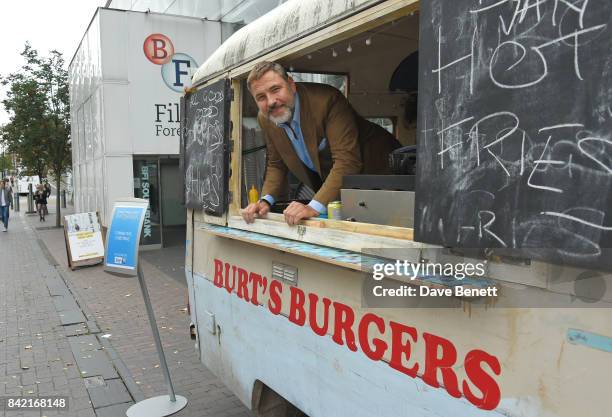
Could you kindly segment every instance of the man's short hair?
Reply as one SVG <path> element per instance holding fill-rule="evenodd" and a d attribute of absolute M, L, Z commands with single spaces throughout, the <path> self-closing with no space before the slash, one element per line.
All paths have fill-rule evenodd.
<path fill-rule="evenodd" d="M 260 79 L 263 75 L 269 71 L 273 71 L 278 74 L 286 81 L 288 81 L 289 77 L 286 71 L 283 66 L 275 62 L 267 61 L 263 61 L 256 64 L 250 72 L 247 79 L 247 86 L 250 92 L 250 87 L 252 82 Z"/>

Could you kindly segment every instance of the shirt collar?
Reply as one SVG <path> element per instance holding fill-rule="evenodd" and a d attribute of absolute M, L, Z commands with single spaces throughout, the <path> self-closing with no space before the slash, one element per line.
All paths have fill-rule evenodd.
<path fill-rule="evenodd" d="M 296 90 L 295 97 L 293 115 L 290 124 L 300 126 L 300 102 L 299 95 Z M 284 125 L 288 125 L 288 123 L 280 123 L 276 126 L 280 127 Z"/>

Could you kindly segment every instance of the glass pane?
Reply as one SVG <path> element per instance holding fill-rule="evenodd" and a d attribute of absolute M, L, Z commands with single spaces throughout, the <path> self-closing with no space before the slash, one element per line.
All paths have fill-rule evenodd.
<path fill-rule="evenodd" d="M 387 130 L 390 134 L 395 134 L 394 124 L 393 119 L 386 117 L 380 117 L 376 118 L 367 118 L 367 120 L 376 124 Z"/>
<path fill-rule="evenodd" d="M 243 152 L 242 150 L 243 173 L 242 208 L 249 203 L 248 194 L 254 185 L 259 195 L 262 189 L 266 165 L 266 148 L 264 136 L 256 117 L 243 117 L 242 129 L 243 139 Z"/>
<path fill-rule="evenodd" d="M 142 198 L 149 201 L 149 207 L 145 216 L 141 241 L 141 245 L 148 245 L 161 244 L 161 232 L 160 221 L 159 198 L 158 165 L 156 160 L 144 160 L 134 159 L 134 196 L 137 198 Z"/>
<path fill-rule="evenodd" d="M 288 74 L 297 82 L 309 82 L 325 84 L 332 86 L 336 88 L 342 92 L 346 98 L 348 95 L 348 76 L 345 74 L 335 74 L 313 73 L 307 73 L 293 72 L 289 71 Z"/>
<path fill-rule="evenodd" d="M 242 177 L 241 204 L 244 209 L 249 203 L 249 191 L 254 185 L 259 195 L 262 190 L 266 161 L 266 156 L 267 152 L 263 133 L 257 121 L 258 109 L 255 102 L 246 87 L 246 79 L 241 82 L 246 95 L 243 100 L 242 117 Z"/>

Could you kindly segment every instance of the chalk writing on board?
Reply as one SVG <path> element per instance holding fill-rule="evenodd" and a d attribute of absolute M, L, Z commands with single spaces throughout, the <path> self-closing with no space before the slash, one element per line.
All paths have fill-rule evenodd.
<path fill-rule="evenodd" d="M 417 240 L 450 246 L 516 248 L 532 248 L 544 258 L 582 265 L 612 266 L 612 154 L 612 2 L 605 0 L 463 0 L 454 1 L 432 0 L 422 5 L 420 47 L 419 153 L 415 235 Z"/>
<path fill-rule="evenodd" d="M 221 81 L 201 89 L 189 96 L 186 107 L 184 151 L 185 165 L 185 194 L 186 206 L 190 208 L 201 209 L 211 214 L 220 215 L 224 212 L 225 205 L 227 173 L 226 123 L 227 105 L 225 98 L 226 81 Z"/>

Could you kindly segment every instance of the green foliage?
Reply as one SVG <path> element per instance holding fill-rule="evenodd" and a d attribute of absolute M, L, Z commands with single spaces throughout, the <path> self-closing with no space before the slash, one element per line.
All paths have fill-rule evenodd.
<path fill-rule="evenodd" d="M 8 87 L 7 98 L 1 102 L 10 117 L 10 122 L 0 128 L 0 139 L 8 152 L 14 153 L 19 157 L 21 166 L 24 171 L 34 173 L 42 178 L 46 177 L 49 170 L 57 177 L 67 171 L 71 164 L 68 78 L 61 52 L 51 51 L 47 57 L 40 56 L 27 42 L 22 53 L 25 63 L 21 70 L 0 78 L 0 82 Z"/>
<path fill-rule="evenodd" d="M 4 170 L 11 171 L 14 169 L 12 161 L 10 155 L 2 154 L 0 154 L 0 170 Z"/>
<path fill-rule="evenodd" d="M 56 203 L 56 226 L 60 227 L 60 203 L 59 194 L 61 183 L 61 175 L 71 168 L 70 116 L 68 78 L 68 72 L 64 67 L 64 60 L 61 53 L 54 50 L 45 57 L 41 56 L 27 42 L 22 53 L 25 63 L 21 70 L 0 78 L 0 82 L 8 88 L 7 98 L 1 102 L 9 114 L 10 122 L 0 128 L 0 140 L 8 152 L 14 153 L 19 157 L 21 170 L 38 175 L 41 179 L 47 177 L 47 172 L 51 171 L 55 181 L 57 194 Z"/>

